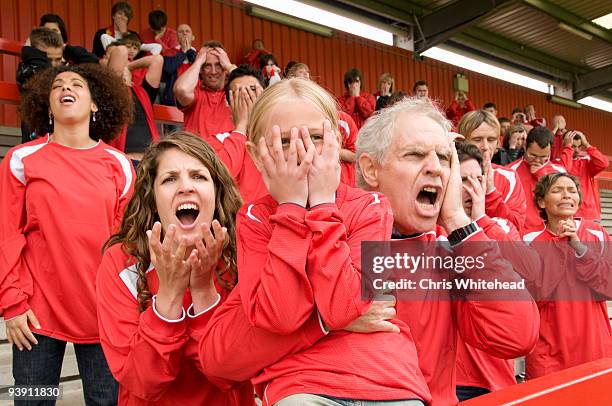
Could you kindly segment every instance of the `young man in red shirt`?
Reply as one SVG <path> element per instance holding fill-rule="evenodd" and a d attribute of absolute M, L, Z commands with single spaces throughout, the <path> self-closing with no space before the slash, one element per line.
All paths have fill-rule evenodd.
<path fill-rule="evenodd" d="M 162 47 L 161 56 L 172 56 L 176 55 L 179 45 L 177 33 L 174 29 L 167 27 L 167 16 L 165 12 L 161 10 L 155 10 L 150 12 L 148 17 L 149 27 L 141 31 L 140 36 L 144 43 L 159 43 Z"/>
<path fill-rule="evenodd" d="M 458 124 L 458 132 L 465 137 L 466 142 L 478 147 L 482 155 L 483 159 L 487 182 L 486 195 L 486 211 L 488 216 L 502 218 L 512 222 L 517 230 L 521 230 L 525 219 L 525 213 L 526 203 L 523 188 L 515 171 L 492 163 L 491 160 L 499 143 L 500 126 L 495 116 L 491 113 L 484 110 L 478 110 L 466 113 Z"/>
<path fill-rule="evenodd" d="M 409 98 L 383 110 L 369 120 L 361 130 L 357 144 L 358 184 L 374 192 L 382 192 L 390 201 L 394 217 L 394 240 L 426 242 L 434 244 L 438 241 L 449 241 L 454 252 L 461 255 L 463 249 L 471 251 L 469 255 L 477 255 L 478 246 L 461 243 L 468 241 L 480 241 L 482 249 L 490 245 L 490 240 L 479 225 L 468 217 L 462 206 L 461 191 L 462 185 L 457 155 L 450 134 L 450 123 L 428 99 Z M 469 345 L 501 358 L 512 358 L 530 351 L 536 341 L 539 321 L 536 305 L 528 295 L 509 306 L 504 302 L 493 300 L 479 301 L 477 292 L 461 292 L 465 300 L 453 301 L 448 290 L 427 290 L 419 292 L 418 300 L 397 301 L 397 317 L 409 326 L 415 340 L 420 366 L 432 395 L 432 406 L 457 404 L 455 361 L 459 334 Z M 496 254 L 488 252 L 490 261 L 494 256 L 497 266 L 486 271 L 504 280 L 519 280 L 510 265 Z"/>
<path fill-rule="evenodd" d="M 338 99 L 342 110 L 350 115 L 353 119 L 359 129 L 372 114 L 375 110 L 376 105 L 376 101 L 373 95 L 363 91 L 363 78 L 361 72 L 355 68 L 351 68 L 344 74 L 344 84 L 346 92 L 343 96 Z"/>
<path fill-rule="evenodd" d="M 223 138 L 229 135 L 234 127 L 231 111 L 223 90 L 226 83 L 227 76 L 236 66 L 232 64 L 222 44 L 217 41 L 207 41 L 203 45 L 191 66 L 179 77 L 174 85 L 174 93 L 178 106 L 184 113 L 184 122 L 185 130 L 191 131 L 203 138 L 209 137 L 207 140 L 216 151 L 220 148 Z"/>
<path fill-rule="evenodd" d="M 524 190 L 527 204 L 525 222 L 521 233 L 524 234 L 531 231 L 540 230 L 544 228 L 544 224 L 533 199 L 533 190 L 538 180 L 543 176 L 550 173 L 559 172 L 566 172 L 565 168 L 559 164 L 553 163 L 550 160 L 553 137 L 552 132 L 545 127 L 539 126 L 533 128 L 528 134 L 525 146 L 525 153 L 522 159 L 517 161 L 508 167 L 517 173 Z"/>
<path fill-rule="evenodd" d="M 609 164 L 608 158 L 594 146 L 589 143 L 585 135 L 579 131 L 569 131 L 564 134 L 563 142 L 564 146 L 560 161 L 570 174 L 576 176 L 580 182 L 580 189 L 582 196 L 582 202 L 576 216 L 591 220 L 601 220 L 601 211 L 599 195 L 599 190 L 595 181 L 595 176 L 607 168 Z"/>

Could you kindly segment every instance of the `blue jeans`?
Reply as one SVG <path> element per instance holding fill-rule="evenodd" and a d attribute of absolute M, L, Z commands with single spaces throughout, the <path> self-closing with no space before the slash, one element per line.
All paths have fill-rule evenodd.
<path fill-rule="evenodd" d="M 275 404 L 275 406 L 426 406 L 421 400 L 414 399 L 408 400 L 361 400 L 338 398 L 325 395 L 301 394 L 295 394 L 284 398 Z"/>
<path fill-rule="evenodd" d="M 26 349 L 21 351 L 13 344 L 13 376 L 15 380 L 15 385 L 59 385 L 61 370 L 66 346 L 66 342 L 42 335 L 34 334 L 38 341 L 38 345 L 33 345 L 31 352 Z M 94 405 L 98 406 L 116 405 L 118 401 L 118 384 L 111 374 L 100 344 L 74 344 L 75 352 L 80 376 L 82 380 L 85 402 L 87 406 Z M 15 401 L 15 405 L 54 405 L 56 400 L 43 400 L 41 401 Z"/>

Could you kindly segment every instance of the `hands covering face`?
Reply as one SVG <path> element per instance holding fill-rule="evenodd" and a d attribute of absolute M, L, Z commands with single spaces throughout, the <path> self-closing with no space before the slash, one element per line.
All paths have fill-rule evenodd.
<path fill-rule="evenodd" d="M 273 125 L 271 137 L 260 137 L 258 146 L 259 162 L 258 166 L 262 175 L 262 179 L 271 196 L 280 204 L 287 203 L 294 203 L 303 207 L 335 202 L 335 194 L 340 182 L 340 163 L 339 154 L 340 148 L 336 134 L 332 131 L 330 122 L 326 119 L 323 123 L 322 134 L 311 134 L 305 126 L 299 129 L 295 127 L 291 128 L 289 138 L 282 139 L 280 127 Z M 320 154 L 316 149 L 321 143 Z M 267 138 L 271 141 L 271 145 L 266 143 Z"/>

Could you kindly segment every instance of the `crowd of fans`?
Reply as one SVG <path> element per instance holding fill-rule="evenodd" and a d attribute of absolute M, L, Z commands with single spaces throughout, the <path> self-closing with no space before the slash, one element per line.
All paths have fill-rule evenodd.
<path fill-rule="evenodd" d="M 563 116 L 554 116 L 551 131 L 532 105 L 514 110 L 510 119 L 501 117 L 492 101 L 478 109 L 462 90 L 445 110 L 432 100 L 427 82 L 418 79 L 409 93 L 400 91 L 390 72 L 380 75 L 374 95 L 365 91 L 363 74 L 355 67 L 344 73 L 344 94 L 335 97 L 311 80 L 309 65 L 293 60 L 284 68 L 259 39 L 237 67 L 219 41 L 206 39 L 198 48 L 188 23 L 172 29 L 161 9 L 149 13 L 149 27 L 138 33 L 128 28 L 134 10 L 126 1 L 112 6 L 112 24 L 95 33 L 92 51 L 68 43 L 65 24 L 58 15 L 45 14 L 24 45 L 17 76 L 21 97 L 23 144 L 12 149 L 0 165 L 0 306 L 12 347 L 15 385 L 58 385 L 66 342 L 74 343 L 86 404 L 187 404 L 250 405 L 257 399 L 267 405 L 344 405 L 355 399 L 371 405 L 448 405 L 516 384 L 514 358 L 525 357 L 528 380 L 612 354 L 612 338 L 605 300 L 612 298 L 610 239 L 603 226 L 595 176 L 609 166 L 607 159 L 580 130 L 569 129 Z M 511 283 L 525 280 L 530 287 L 511 301 L 499 298 L 483 300 L 478 290 L 426 290 L 418 300 L 400 300 L 388 290 L 382 297 L 362 297 L 362 241 L 445 243 L 452 255 L 489 255 L 488 277 Z M 184 129 L 162 137 L 153 116 L 154 103 L 177 106 L 184 114 Z M 586 296 L 580 301 L 552 300 L 556 293 L 576 289 Z M 513 242 L 515 256 L 494 247 Z M 538 250 L 539 241 L 549 241 L 546 252 Z"/>

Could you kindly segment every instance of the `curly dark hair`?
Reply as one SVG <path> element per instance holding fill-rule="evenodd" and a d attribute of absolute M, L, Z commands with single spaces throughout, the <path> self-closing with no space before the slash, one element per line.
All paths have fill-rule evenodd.
<path fill-rule="evenodd" d="M 53 125 L 49 123 L 49 113 L 50 109 L 49 100 L 52 84 L 58 74 L 65 72 L 74 72 L 80 75 L 87 82 L 93 101 L 98 108 L 95 122 L 90 121 L 90 127 L 89 136 L 94 140 L 110 141 L 120 133 L 125 125 L 129 123 L 132 117 L 133 103 L 129 90 L 120 77 L 109 69 L 97 64 L 83 64 L 71 66 L 64 66 L 48 69 L 39 73 L 26 83 L 25 90 L 21 101 L 20 110 L 23 119 L 38 134 L 53 133 Z"/>
<path fill-rule="evenodd" d="M 142 313 L 149 305 L 152 296 L 147 283 L 146 272 L 150 265 L 151 259 L 146 231 L 151 230 L 155 222 L 160 220 L 157 211 L 154 192 L 154 186 L 161 154 L 170 149 L 177 149 L 201 161 L 208 169 L 214 182 L 215 196 L 215 209 L 213 217 L 223 226 L 227 228 L 227 236 L 222 253 L 222 266 L 217 267 L 215 274 L 220 285 L 227 290 L 231 290 L 237 282 L 238 275 L 237 268 L 236 215 L 242 203 L 240 195 L 230 174 L 211 146 L 197 136 L 185 131 L 178 131 L 165 137 L 148 148 L 138 168 L 133 194 L 126 208 L 119 232 L 110 237 L 104 246 L 104 250 L 115 244 L 121 244 L 124 251 L 136 259 L 136 270 L 138 277 L 137 286 L 139 309 Z"/>

